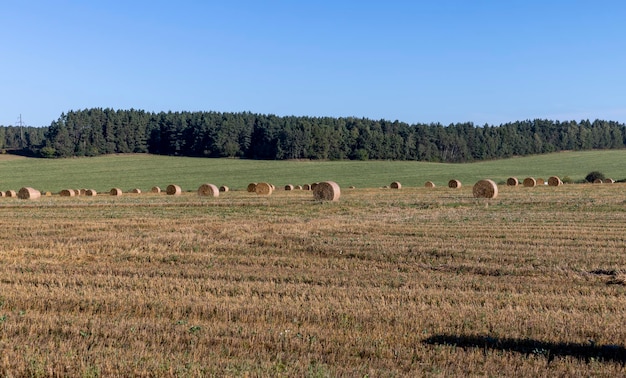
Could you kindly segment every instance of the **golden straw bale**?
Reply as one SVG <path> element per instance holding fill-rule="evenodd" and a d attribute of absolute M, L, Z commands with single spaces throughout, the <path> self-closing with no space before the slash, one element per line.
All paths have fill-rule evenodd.
<path fill-rule="evenodd" d="M 545 180 L 542 178 L 537 178 L 536 183 L 537 186 L 542 186 L 546 184 Z"/>
<path fill-rule="evenodd" d="M 206 184 L 203 184 L 198 188 L 197 193 L 199 196 L 203 196 L 218 197 L 219 195 L 219 190 L 217 186 L 213 184 L 208 183 L 204 183 Z"/>
<path fill-rule="evenodd" d="M 595 184 L 602 184 L 603 182 L 603 180 L 599 178 L 596 179 L 592 182 Z"/>
<path fill-rule="evenodd" d="M 131 190 L 131 193 L 136 194 L 141 194 L 141 189 L 137 188 L 135 188 Z"/>
<path fill-rule="evenodd" d="M 247 188 L 247 192 L 253 193 L 257 191 L 256 190 L 257 183 L 253 183 L 255 182 L 248 184 Z"/>
<path fill-rule="evenodd" d="M 340 196 L 340 189 L 339 185 L 335 182 L 331 181 L 326 181 L 318 183 L 313 191 L 314 197 L 316 200 L 329 201 L 337 201 Z"/>
<path fill-rule="evenodd" d="M 448 182 L 448 186 L 449 188 L 453 188 L 457 189 L 462 187 L 461 181 L 452 179 Z"/>
<path fill-rule="evenodd" d="M 12 190 L 7 190 L 6 192 L 6 196 L 9 197 L 16 197 L 17 195 L 16 191 Z"/>
<path fill-rule="evenodd" d="M 314 184 L 313 182 L 310 186 L 310 190 L 315 190 L 315 188 L 318 184 L 316 181 Z"/>
<path fill-rule="evenodd" d="M 395 181 L 391 183 L 390 186 L 391 189 L 401 189 L 402 187 L 401 183 L 397 181 Z"/>
<path fill-rule="evenodd" d="M 559 186 L 563 184 L 562 180 L 557 176 L 551 176 L 548 180 L 548 185 L 551 186 Z"/>
<path fill-rule="evenodd" d="M 507 186 L 518 186 L 519 182 L 517 178 L 515 177 L 509 177 L 506 182 Z"/>
<path fill-rule="evenodd" d="M 227 186 L 220 186 L 219 191 L 222 192 L 229 192 L 230 188 Z"/>
<path fill-rule="evenodd" d="M 85 188 L 79 190 L 79 195 L 84 195 L 86 194 L 86 190 L 88 189 L 83 189 Z"/>
<path fill-rule="evenodd" d="M 300 185 L 297 185 L 293 188 L 296 190 L 301 190 L 304 188 Z"/>
<path fill-rule="evenodd" d="M 182 191 L 179 185 L 171 184 L 167 186 L 166 191 L 167 195 L 181 195 Z"/>
<path fill-rule="evenodd" d="M 0 197 L 5 197 L 6 195 L 7 194 L 3 191 L 0 191 Z"/>
<path fill-rule="evenodd" d="M 532 177 L 528 177 L 523 180 L 523 186 L 526 187 L 534 187 L 537 185 L 537 181 Z"/>
<path fill-rule="evenodd" d="M 157 194 L 161 193 L 161 188 L 157 186 L 155 186 L 151 188 L 151 193 L 153 193 Z"/>
<path fill-rule="evenodd" d="M 425 183 L 425 187 L 430 188 L 434 188 L 435 186 L 435 184 L 433 182 L 429 181 L 428 181 Z"/>
<path fill-rule="evenodd" d="M 72 189 L 64 189 L 59 192 L 59 195 L 65 197 L 74 197 L 75 195 L 75 191 Z"/>
<path fill-rule="evenodd" d="M 287 184 L 286 186 L 285 184 L 284 190 L 289 191 L 290 191 L 294 190 L 294 186 L 291 184 Z"/>
<path fill-rule="evenodd" d="M 479 198 L 496 198 L 498 194 L 498 188 L 495 182 L 488 179 L 484 179 L 479 181 L 474 185 L 473 189 L 473 193 L 474 197 Z"/>
<path fill-rule="evenodd" d="M 17 195 L 19 199 L 36 199 L 41 197 L 41 193 L 37 190 L 30 187 L 22 187 L 19 191 Z"/>
<path fill-rule="evenodd" d="M 611 178 L 607 178 L 603 180 L 603 183 L 606 183 L 611 184 L 616 182 Z"/>
<path fill-rule="evenodd" d="M 311 188 L 310 184 L 305 184 L 302 186 L 302 190 L 311 190 Z"/>
<path fill-rule="evenodd" d="M 86 196 L 95 196 L 97 195 L 97 191 L 92 189 L 87 189 L 85 193 Z"/>
<path fill-rule="evenodd" d="M 349 186 L 349 189 L 356 189 L 356 187 L 354 186 Z"/>
<path fill-rule="evenodd" d="M 123 192 L 121 189 L 117 188 L 112 188 L 109 193 L 112 196 L 121 196 Z"/>
<path fill-rule="evenodd" d="M 49 191 L 45 192 L 45 194 L 46 197 L 51 197 L 52 195 L 53 194 Z"/>
<path fill-rule="evenodd" d="M 273 190 L 272 185 L 268 183 L 262 182 L 263 183 L 258 183 L 255 188 L 255 192 L 259 195 L 266 195 L 268 196 L 272 194 Z"/>

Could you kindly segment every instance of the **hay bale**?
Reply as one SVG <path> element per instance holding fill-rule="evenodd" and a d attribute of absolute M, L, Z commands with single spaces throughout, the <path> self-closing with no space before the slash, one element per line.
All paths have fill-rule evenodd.
<path fill-rule="evenodd" d="M 253 193 L 257 191 L 256 190 L 257 183 L 252 183 L 248 184 L 247 188 L 247 192 Z"/>
<path fill-rule="evenodd" d="M 537 178 L 536 182 L 537 186 L 542 186 L 546 184 L 545 180 L 542 178 Z"/>
<path fill-rule="evenodd" d="M 349 189 L 356 189 L 356 187 L 354 186 L 349 186 Z"/>
<path fill-rule="evenodd" d="M 53 194 L 49 191 L 45 192 L 45 194 L 46 197 L 51 197 L 52 195 Z"/>
<path fill-rule="evenodd" d="M 435 184 L 433 182 L 429 181 L 428 180 L 425 184 L 425 187 L 428 188 L 434 188 L 435 186 Z"/>
<path fill-rule="evenodd" d="M 157 194 L 161 193 L 161 191 L 160 187 L 156 186 L 155 186 L 151 188 L 151 193 Z"/>
<path fill-rule="evenodd" d="M 313 191 L 314 197 L 316 200 L 329 201 L 337 201 L 340 196 L 340 188 L 338 184 L 332 181 L 326 181 L 318 183 Z"/>
<path fill-rule="evenodd" d="M 17 195 L 16 191 L 12 190 L 7 190 L 5 193 L 7 197 L 17 197 Z"/>
<path fill-rule="evenodd" d="M 229 192 L 230 188 L 227 186 L 220 186 L 219 191 L 222 192 Z"/>
<path fill-rule="evenodd" d="M 256 194 L 261 195 L 265 195 L 269 196 L 273 193 L 273 189 L 271 184 L 263 182 L 261 183 L 256 184 L 255 190 Z"/>
<path fill-rule="evenodd" d="M 294 190 L 294 186 L 291 184 L 287 184 L 286 186 L 285 184 L 284 190 L 289 191 L 290 191 Z"/>
<path fill-rule="evenodd" d="M 74 197 L 75 195 L 75 191 L 72 189 L 64 189 L 59 192 L 59 195 L 65 197 Z"/>
<path fill-rule="evenodd" d="M 519 182 L 517 178 L 515 177 L 509 177 L 506 182 L 507 186 L 518 186 Z"/>
<path fill-rule="evenodd" d="M 603 180 L 599 178 L 597 178 L 592 182 L 595 184 L 602 184 L 603 182 Z"/>
<path fill-rule="evenodd" d="M 534 187 L 537 185 L 537 181 L 532 177 L 528 177 L 523 180 L 523 186 L 526 187 Z"/>
<path fill-rule="evenodd" d="M 448 187 L 450 188 L 457 189 L 462 187 L 461 181 L 452 179 L 448 183 Z"/>
<path fill-rule="evenodd" d="M 612 184 L 616 182 L 611 178 L 607 178 L 603 180 L 603 183 Z"/>
<path fill-rule="evenodd" d="M 391 183 L 390 186 L 391 189 L 401 189 L 402 186 L 400 182 L 395 181 Z"/>
<path fill-rule="evenodd" d="M 305 184 L 302 186 L 302 190 L 311 190 L 311 186 L 309 184 Z"/>
<path fill-rule="evenodd" d="M 86 190 L 88 189 L 83 189 L 85 188 L 79 190 L 79 195 L 86 195 Z"/>
<path fill-rule="evenodd" d="M 92 189 L 87 189 L 85 193 L 86 196 L 95 196 L 97 195 L 97 191 Z"/>
<path fill-rule="evenodd" d="M 474 185 L 473 190 L 473 194 L 475 198 L 496 198 L 498 194 L 498 188 L 495 182 L 488 179 L 484 179 L 479 181 Z"/>
<path fill-rule="evenodd" d="M 315 186 L 316 188 L 318 184 L 316 181 L 314 184 L 313 182 L 310 186 L 310 190 L 315 190 Z"/>
<path fill-rule="evenodd" d="M 112 188 L 109 192 L 110 195 L 113 196 L 121 196 L 123 192 L 122 191 L 121 189 L 117 188 Z"/>
<path fill-rule="evenodd" d="M 141 189 L 137 188 L 135 188 L 131 190 L 131 193 L 136 194 L 141 194 Z"/>
<path fill-rule="evenodd" d="M 36 199 L 41 197 L 41 193 L 37 190 L 30 187 L 24 187 L 19 190 L 19 191 L 17 195 L 19 199 Z"/>
<path fill-rule="evenodd" d="M 197 193 L 199 196 L 203 196 L 218 197 L 219 195 L 219 190 L 216 185 L 208 183 L 204 183 L 206 184 L 203 184 L 198 188 Z"/>
<path fill-rule="evenodd" d="M 297 185 L 293 188 L 296 190 L 301 190 L 304 188 L 300 185 Z"/>
<path fill-rule="evenodd" d="M 551 176 L 548 180 L 548 185 L 551 186 L 559 186 L 563 184 L 562 180 L 559 177 L 555 176 Z"/>
<path fill-rule="evenodd" d="M 3 191 L 0 191 L 0 197 L 5 197 L 6 195 L 7 194 Z"/>
<path fill-rule="evenodd" d="M 167 186 L 166 190 L 166 194 L 169 195 L 181 195 L 182 191 L 179 185 L 171 184 Z"/>

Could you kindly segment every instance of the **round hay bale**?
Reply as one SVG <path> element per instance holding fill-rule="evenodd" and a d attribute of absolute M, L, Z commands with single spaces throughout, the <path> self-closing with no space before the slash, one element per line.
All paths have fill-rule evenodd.
<path fill-rule="evenodd" d="M 272 184 L 270 183 L 271 188 L 272 186 L 272 190 L 276 190 L 276 187 Z"/>
<path fill-rule="evenodd" d="M 551 176 L 548 180 L 548 185 L 551 186 L 559 186 L 563 184 L 562 180 L 559 177 L 555 176 Z"/>
<path fill-rule="evenodd" d="M 131 190 L 131 193 L 136 194 L 141 194 L 141 189 L 137 188 L 135 188 Z"/>
<path fill-rule="evenodd" d="M 247 192 L 253 193 L 257 191 L 256 190 L 257 183 L 252 183 L 248 184 L 247 188 Z"/>
<path fill-rule="evenodd" d="M 354 186 L 349 186 L 349 189 L 356 189 L 356 187 Z"/>
<path fill-rule="evenodd" d="M 219 191 L 222 192 L 229 192 L 230 188 L 227 186 L 220 186 Z"/>
<path fill-rule="evenodd" d="M 79 195 L 84 195 L 86 194 L 86 190 L 88 189 L 83 189 L 85 188 L 79 190 Z"/>
<path fill-rule="evenodd" d="M 506 182 L 507 186 L 518 186 L 519 182 L 517 178 L 515 177 L 509 177 Z"/>
<path fill-rule="evenodd" d="M 616 182 L 611 178 L 607 178 L 603 180 L 603 184 L 604 183 L 612 184 Z"/>
<path fill-rule="evenodd" d="M 265 195 L 270 196 L 273 192 L 273 188 L 272 188 L 271 184 L 263 182 L 261 183 L 256 184 L 255 191 L 258 195 Z"/>
<path fill-rule="evenodd" d="M 64 189 L 59 192 L 59 195 L 65 197 L 74 197 L 75 195 L 75 191 L 72 189 Z"/>
<path fill-rule="evenodd" d="M 390 186 L 391 189 L 401 189 L 402 186 L 400 182 L 395 181 L 391 183 Z"/>
<path fill-rule="evenodd" d="M 536 183 L 537 186 L 542 186 L 546 184 L 545 180 L 542 178 L 537 178 Z"/>
<path fill-rule="evenodd" d="M 296 190 L 301 190 L 304 188 L 300 185 L 297 185 L 293 188 Z"/>
<path fill-rule="evenodd" d="M 110 195 L 113 196 L 121 196 L 123 192 L 122 191 L 121 189 L 117 188 L 112 188 L 109 192 Z"/>
<path fill-rule="evenodd" d="M 603 182 L 603 180 L 599 178 L 596 179 L 592 182 L 595 184 L 602 184 Z"/>
<path fill-rule="evenodd" d="M 452 179 L 448 183 L 448 187 L 450 188 L 457 189 L 462 187 L 461 181 Z"/>
<path fill-rule="evenodd" d="M 340 196 L 340 188 L 338 184 L 332 181 L 327 181 L 318 183 L 313 191 L 314 197 L 316 200 L 329 201 L 337 201 Z"/>
<path fill-rule="evenodd" d="M 156 186 L 155 186 L 151 188 L 151 193 L 153 193 L 157 194 L 161 193 L 161 191 L 160 187 Z"/>
<path fill-rule="evenodd" d="M 36 199 L 41 197 L 41 193 L 37 190 L 30 187 L 24 187 L 19 190 L 18 194 L 18 198 L 21 199 Z"/>
<path fill-rule="evenodd" d="M 528 177 L 523 180 L 523 186 L 526 187 L 534 187 L 537 185 L 537 181 L 532 177 Z"/>
<path fill-rule="evenodd" d="M 316 188 L 318 184 L 316 181 L 314 184 L 313 182 L 310 186 L 310 190 L 315 190 L 315 186 Z"/>
<path fill-rule="evenodd" d="M 12 190 L 8 190 L 5 192 L 7 197 L 16 197 L 17 195 L 16 191 Z"/>
<path fill-rule="evenodd" d="M 203 196 L 218 197 L 219 195 L 219 190 L 216 185 L 208 183 L 204 183 L 206 184 L 202 184 L 198 189 L 197 192 L 199 196 Z"/>
<path fill-rule="evenodd" d="M 45 194 L 46 197 L 51 197 L 52 195 L 53 194 L 49 191 L 45 192 Z"/>
<path fill-rule="evenodd" d="M 6 195 L 7 194 L 3 191 L 0 191 L 0 197 L 5 197 Z"/>
<path fill-rule="evenodd" d="M 290 191 L 294 190 L 294 186 L 291 184 L 287 184 L 286 186 L 285 184 L 284 190 L 286 191 Z"/>
<path fill-rule="evenodd" d="M 179 195 L 183 192 L 182 191 L 179 185 L 171 184 L 167 186 L 166 191 L 167 195 Z"/>
<path fill-rule="evenodd" d="M 433 182 L 429 181 L 428 180 L 425 184 L 425 187 L 428 188 L 434 188 L 435 186 L 435 184 Z"/>
<path fill-rule="evenodd" d="M 85 193 L 86 196 L 95 196 L 97 195 L 97 191 L 92 189 L 87 189 Z"/>
<path fill-rule="evenodd" d="M 495 182 L 488 179 L 484 179 L 479 181 L 474 185 L 473 190 L 473 194 L 475 198 L 496 198 L 498 194 L 498 188 Z"/>
<path fill-rule="evenodd" d="M 302 190 L 311 190 L 311 186 L 309 184 L 305 184 L 302 186 Z"/>

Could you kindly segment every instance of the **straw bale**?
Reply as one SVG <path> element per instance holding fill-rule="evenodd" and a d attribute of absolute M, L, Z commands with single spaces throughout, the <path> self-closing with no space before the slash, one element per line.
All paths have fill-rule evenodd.
<path fill-rule="evenodd" d="M 395 181 L 391 183 L 390 186 L 391 189 L 401 189 L 402 187 L 401 183 L 396 181 Z"/>
<path fill-rule="evenodd" d="M 6 195 L 7 194 L 3 191 L 0 191 L 0 197 L 5 197 Z"/>
<path fill-rule="evenodd" d="M 261 183 L 256 184 L 255 191 L 258 195 L 265 195 L 269 196 L 273 193 L 273 189 L 271 184 L 263 182 Z"/>
<path fill-rule="evenodd" d="M 72 189 L 64 189 L 59 192 L 59 195 L 65 197 L 74 197 L 75 195 L 75 191 Z"/>
<path fill-rule="evenodd" d="M 596 179 L 592 182 L 595 184 L 602 184 L 603 182 L 603 180 L 599 178 Z"/>
<path fill-rule="evenodd" d="M 429 181 L 428 181 L 425 183 L 425 187 L 430 188 L 434 188 L 435 186 L 435 184 L 433 182 Z"/>
<path fill-rule="evenodd" d="M 314 197 L 316 200 L 329 201 L 337 201 L 340 196 L 340 189 L 339 185 L 335 182 L 331 181 L 326 181 L 318 183 L 313 191 Z"/>
<path fill-rule="evenodd" d="M 16 191 L 12 190 L 7 190 L 6 192 L 6 196 L 9 197 L 16 197 L 17 195 Z"/>
<path fill-rule="evenodd" d="M 97 195 L 97 191 L 92 189 L 87 189 L 85 193 L 86 196 L 95 196 Z"/>
<path fill-rule="evenodd" d="M 141 194 L 141 189 L 137 188 L 135 188 L 131 190 L 131 193 L 137 194 Z"/>
<path fill-rule="evenodd" d="M 305 184 L 302 186 L 302 190 L 311 190 L 311 188 L 310 184 Z"/>
<path fill-rule="evenodd" d="M 300 185 L 297 185 L 293 188 L 296 190 L 301 190 L 304 188 Z"/>
<path fill-rule="evenodd" d="M 315 190 L 315 188 L 318 184 L 316 181 L 314 184 L 313 182 L 310 186 L 310 190 Z"/>
<path fill-rule="evenodd" d="M 479 181 L 474 185 L 473 189 L 473 193 L 474 197 L 479 198 L 496 198 L 498 194 L 498 188 L 495 182 L 488 179 L 484 179 Z"/>
<path fill-rule="evenodd" d="M 603 183 L 606 183 L 611 184 L 616 182 L 611 178 L 607 178 L 603 180 Z"/>
<path fill-rule="evenodd" d="M 45 192 L 45 196 L 48 197 L 52 196 L 52 193 L 50 191 L 46 191 L 48 192 Z"/>
<path fill-rule="evenodd" d="M 181 195 L 182 191 L 179 185 L 171 184 L 167 186 L 166 191 L 167 195 Z"/>
<path fill-rule="evenodd" d="M 253 193 L 257 191 L 256 190 L 257 183 L 252 183 L 248 184 L 247 188 L 247 192 Z"/>
<path fill-rule="evenodd" d="M 537 181 L 532 177 L 528 177 L 523 180 L 523 186 L 526 187 L 534 187 L 537 185 Z"/>
<path fill-rule="evenodd" d="M 543 178 L 537 178 L 536 182 L 537 186 L 540 186 L 545 185 L 546 182 L 545 181 Z"/>
<path fill-rule="evenodd" d="M 230 188 L 227 186 L 220 186 L 219 191 L 222 192 L 229 192 Z"/>
<path fill-rule="evenodd" d="M 85 188 L 79 190 L 79 195 L 84 195 L 86 194 L 86 190 L 88 189 L 83 189 Z"/>
<path fill-rule="evenodd" d="M 204 183 L 206 184 L 202 184 L 198 189 L 197 192 L 199 196 L 203 196 L 218 197 L 219 195 L 219 190 L 217 186 L 213 184 L 208 183 Z"/>
<path fill-rule="evenodd" d="M 287 184 L 286 186 L 285 184 L 284 190 L 289 191 L 290 191 L 294 190 L 294 186 L 291 184 Z"/>
<path fill-rule="evenodd" d="M 109 192 L 110 195 L 113 196 L 121 196 L 123 192 L 121 189 L 117 188 L 112 188 Z"/>
<path fill-rule="evenodd" d="M 41 197 L 41 193 L 37 190 L 30 187 L 22 187 L 19 191 L 17 196 L 21 199 L 36 199 Z"/>
<path fill-rule="evenodd" d="M 349 189 L 354 189 L 357 187 L 353 186 L 349 186 Z"/>
<path fill-rule="evenodd" d="M 457 189 L 462 187 L 461 181 L 453 179 L 448 182 L 448 186 L 449 188 L 453 188 Z"/>
<path fill-rule="evenodd" d="M 519 182 L 517 178 L 515 177 L 509 177 L 506 182 L 507 186 L 518 186 Z"/>
<path fill-rule="evenodd" d="M 157 186 L 155 186 L 151 188 L 151 193 L 153 193 L 157 194 L 161 193 L 161 188 Z"/>
<path fill-rule="evenodd" d="M 551 176 L 548 180 L 548 185 L 551 186 L 559 186 L 563 184 L 562 180 L 559 177 L 555 176 Z"/>

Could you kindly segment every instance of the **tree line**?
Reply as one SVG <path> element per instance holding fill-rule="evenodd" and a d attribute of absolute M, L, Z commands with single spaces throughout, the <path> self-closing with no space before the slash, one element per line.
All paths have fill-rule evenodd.
<path fill-rule="evenodd" d="M 200 157 L 231 157 L 255 159 L 301 159 L 338 160 L 343 159 L 414 160 L 436 162 L 466 162 L 569 150 L 612 149 L 624 148 L 626 141 L 626 125 L 617 122 L 600 120 L 558 121 L 540 119 L 520 121 L 494 126 L 475 126 L 472 122 L 451 124 L 446 126 L 437 123 L 425 124 L 409 124 L 404 122 L 347 117 L 343 118 L 280 116 L 244 112 L 236 113 L 208 112 L 165 112 L 155 113 L 132 109 L 124 110 L 94 108 L 64 113 L 47 128 L 0 127 L 0 148 L 13 149 L 30 155 L 51 158 L 81 156 L 93 156 L 115 153 L 148 153 Z"/>

